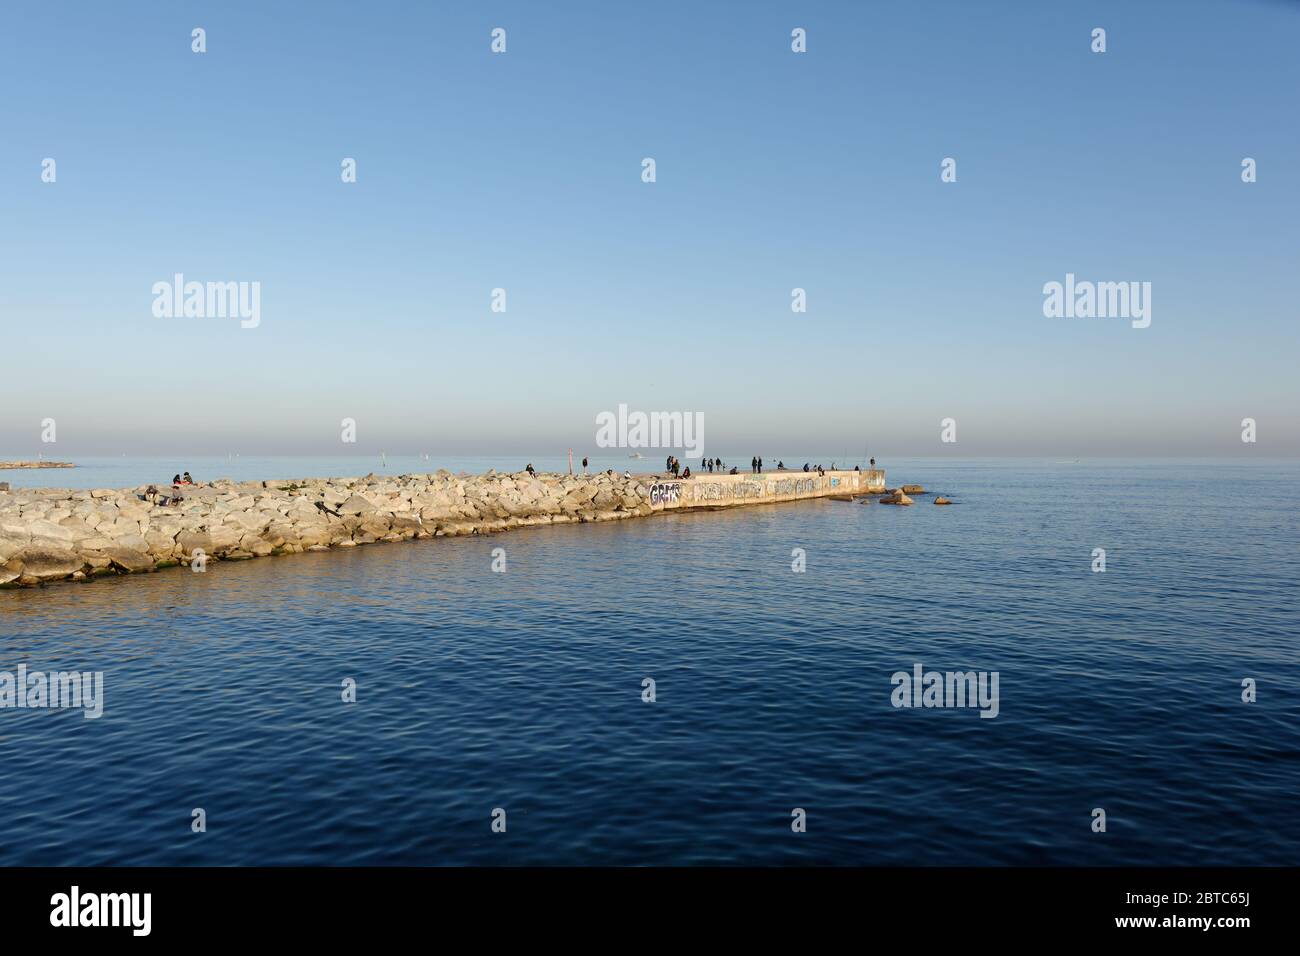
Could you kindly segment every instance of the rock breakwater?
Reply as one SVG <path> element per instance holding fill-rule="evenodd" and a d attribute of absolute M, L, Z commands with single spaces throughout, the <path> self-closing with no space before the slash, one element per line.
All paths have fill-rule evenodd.
<path fill-rule="evenodd" d="M 206 559 L 232 560 L 418 538 L 487 533 L 534 525 L 621 519 L 651 513 L 650 487 L 637 479 L 613 475 L 573 476 L 490 473 L 461 478 L 442 471 L 431 475 L 239 483 L 226 481 L 182 489 L 182 501 L 163 503 L 171 489 L 163 488 L 155 498 L 146 487 L 118 490 L 21 489 L 0 493 L 0 586 L 33 585 L 65 579 L 80 580 L 113 573 L 136 573 Z"/>
<path fill-rule="evenodd" d="M 775 503 L 883 488 L 883 472 L 777 473 L 758 475 L 703 475 L 684 480 L 604 473 L 588 476 L 490 472 L 476 476 L 455 476 L 444 470 L 433 474 L 240 482 L 221 480 L 208 485 L 182 487 L 174 500 L 171 487 L 91 490 L 27 489 L 0 491 L 0 587 L 34 586 L 61 580 L 81 581 L 112 574 L 131 574 L 211 560 L 236 560 L 429 537 L 484 534 L 537 525 L 617 520 L 660 512 Z"/>

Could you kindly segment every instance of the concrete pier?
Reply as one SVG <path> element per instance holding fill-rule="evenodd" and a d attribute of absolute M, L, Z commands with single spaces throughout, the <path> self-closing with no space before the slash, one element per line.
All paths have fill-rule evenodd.
<path fill-rule="evenodd" d="M 693 474 L 690 479 L 658 481 L 650 484 L 650 504 L 657 510 L 682 510 L 704 508 L 717 508 L 793 501 L 812 498 L 885 492 L 885 474 L 883 470 L 859 471 L 841 471 L 824 472 L 781 471 L 758 474 Z"/>

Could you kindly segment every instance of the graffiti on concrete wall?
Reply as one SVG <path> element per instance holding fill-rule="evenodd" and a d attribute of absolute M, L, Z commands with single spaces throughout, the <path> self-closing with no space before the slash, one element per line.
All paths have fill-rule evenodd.
<path fill-rule="evenodd" d="M 816 479 L 811 478 L 803 479 L 792 479 L 788 478 L 776 480 L 773 484 L 773 492 L 778 495 L 810 493 L 817 489 Z"/>
<path fill-rule="evenodd" d="M 676 504 L 680 501 L 681 484 L 676 482 L 652 484 L 650 491 L 650 500 L 652 505 Z"/>
<path fill-rule="evenodd" d="M 694 500 L 699 501 L 732 500 L 760 497 L 764 495 L 764 485 L 745 481 L 737 483 L 700 482 L 694 484 Z"/>
<path fill-rule="evenodd" d="M 692 482 L 692 498 L 696 502 L 721 501 L 813 493 L 821 487 L 819 478 L 778 478 L 770 479 L 765 476 L 747 477 L 744 481 L 719 483 L 704 481 Z"/>

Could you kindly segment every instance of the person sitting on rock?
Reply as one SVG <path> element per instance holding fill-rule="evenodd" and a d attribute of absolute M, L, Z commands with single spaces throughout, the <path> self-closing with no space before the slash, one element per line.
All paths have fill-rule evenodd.
<path fill-rule="evenodd" d="M 810 471 L 810 467 L 808 463 L 805 463 L 803 467 L 803 472 L 807 473 L 808 472 Z"/>
<path fill-rule="evenodd" d="M 738 473 L 737 469 L 734 465 L 730 470 L 729 474 L 734 475 Z"/>
<path fill-rule="evenodd" d="M 181 483 L 181 474 L 175 474 L 172 480 L 172 486 L 179 486 Z"/>
<path fill-rule="evenodd" d="M 685 479 L 689 479 L 691 476 L 691 472 L 689 467 L 686 467 L 682 473 L 681 478 Z"/>
<path fill-rule="evenodd" d="M 528 463 L 525 470 L 529 475 L 535 477 L 536 473 L 534 467 L 532 463 Z"/>
<path fill-rule="evenodd" d="M 625 470 L 623 474 L 624 478 L 629 480 L 633 477 L 629 470 Z"/>
<path fill-rule="evenodd" d="M 189 472 L 187 471 L 183 473 L 182 484 L 193 485 L 193 480 Z"/>

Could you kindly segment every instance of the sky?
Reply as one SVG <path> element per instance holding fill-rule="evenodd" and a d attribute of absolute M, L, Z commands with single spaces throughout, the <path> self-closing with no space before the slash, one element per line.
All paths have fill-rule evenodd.
<path fill-rule="evenodd" d="M 870 448 L 882 455 L 1299 456 L 1300 4 L 1265 0 L 1154 2 L 714 2 L 206 3 L 168 2 L 4 4 L 0 17 L 0 458 L 113 454 L 557 453 L 594 444 L 597 414 L 619 408 L 702 415 L 706 450 Z M 1151 283 L 1151 319 L 1045 317 L 1043 286 L 1070 273 L 1082 281 Z M 260 320 L 155 316 L 153 287 L 179 272 L 190 282 L 260 282 Z M 341 444 L 343 418 L 356 421 L 356 445 Z M 1243 158 L 1256 160 L 1257 182 L 1242 183 Z M 943 159 L 956 159 L 956 182 L 940 181 Z M 192 52 L 193 28 L 206 30 L 206 53 Z M 506 53 L 490 50 L 495 27 L 506 30 Z M 342 182 L 343 158 L 356 159 L 356 182 Z M 793 29 L 806 30 L 806 53 L 791 51 Z M 1256 420 L 1257 442 L 1240 441 L 1246 417 Z M 1091 51 L 1095 27 L 1106 29 L 1106 52 Z M 791 311 L 794 288 L 806 290 L 806 312 Z M 45 419 L 56 422 L 56 443 L 41 443 Z M 491 310 L 493 289 L 506 290 L 506 311 Z M 42 182 L 44 159 L 55 159 L 56 181 Z M 642 181 L 644 158 L 654 158 L 656 181 Z M 943 442 L 943 420 L 954 420 L 956 442 Z"/>

